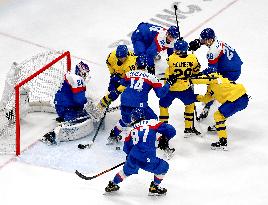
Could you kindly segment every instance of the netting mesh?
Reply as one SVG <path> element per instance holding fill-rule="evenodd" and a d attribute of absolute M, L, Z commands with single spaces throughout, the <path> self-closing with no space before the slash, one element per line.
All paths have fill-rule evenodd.
<path fill-rule="evenodd" d="M 6 77 L 5 86 L 0 105 L 0 153 L 4 154 L 15 153 L 15 144 L 16 140 L 15 133 L 15 92 L 14 87 L 26 79 L 34 74 L 42 68 L 47 65 L 63 53 L 59 51 L 48 51 L 50 52 L 41 53 L 19 64 L 15 63 L 12 66 Z M 51 112 L 55 112 L 54 103 L 54 97 L 57 91 L 61 87 L 67 68 L 67 58 L 65 57 L 60 60 L 38 75 L 25 84 L 20 87 L 20 117 L 23 118 L 27 113 L 36 111 Z"/>

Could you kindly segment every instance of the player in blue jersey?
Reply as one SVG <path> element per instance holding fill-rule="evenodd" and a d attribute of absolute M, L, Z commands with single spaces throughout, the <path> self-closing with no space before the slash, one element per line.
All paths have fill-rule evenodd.
<path fill-rule="evenodd" d="M 154 112 L 148 105 L 148 96 L 151 89 L 155 89 L 154 90 L 158 98 L 164 97 L 168 93 L 170 86 L 174 84 L 177 78 L 173 75 L 169 77 L 164 86 L 162 84 L 159 79 L 155 76 L 143 70 L 136 70 L 134 71 L 129 71 L 126 76 L 122 82 L 122 85 L 118 87 L 118 93 L 115 98 L 111 93 L 111 97 L 114 101 L 122 91 L 121 98 L 121 107 L 120 105 L 121 113 L 121 118 L 117 124 L 112 130 L 108 139 L 108 144 L 112 144 L 117 141 L 117 138 L 124 128 L 128 127 L 131 122 L 131 113 L 135 108 L 139 108 L 144 111 L 145 119 L 158 119 L 157 115 Z"/>
<path fill-rule="evenodd" d="M 143 110 L 139 109 L 134 109 L 131 115 L 132 125 L 130 130 L 124 139 L 124 145 L 123 149 L 127 156 L 126 161 L 122 170 L 116 174 L 113 180 L 109 182 L 108 186 L 105 189 L 106 192 L 111 192 L 118 191 L 120 187 L 117 185 L 127 177 L 133 174 L 138 174 L 138 171 L 140 168 L 146 171 L 150 172 L 154 174 L 154 180 L 151 182 L 149 190 L 149 195 L 165 195 L 168 190 L 159 186 L 169 168 L 169 164 L 165 160 L 161 159 L 156 156 L 156 143 L 159 139 L 160 144 L 162 139 L 170 140 L 172 138 L 176 135 L 176 130 L 172 125 L 155 120 L 144 120 Z M 157 137 L 158 133 L 162 134 L 160 138 Z"/>
<path fill-rule="evenodd" d="M 235 49 L 230 46 L 216 37 L 214 30 L 210 28 L 207 28 L 202 31 L 200 35 L 200 39 L 196 39 L 190 42 L 189 50 L 194 51 L 201 47 L 201 45 L 206 45 L 209 49 L 207 55 L 208 63 L 208 67 L 201 72 L 206 75 L 214 72 L 218 72 L 220 74 L 225 78 L 227 78 L 231 81 L 236 81 L 239 77 L 241 73 L 241 67 L 243 63 L 240 58 Z M 210 108 L 214 101 L 210 101 L 212 102 L 207 103 L 199 117 L 200 120 L 207 117 Z"/>
<path fill-rule="evenodd" d="M 176 38 L 180 37 L 180 35 L 179 28 L 175 26 L 172 26 L 167 29 L 164 28 L 160 26 L 142 22 L 142 23 L 139 24 L 137 28 L 133 33 L 131 37 L 135 55 L 139 58 L 142 56 L 146 56 L 146 64 L 148 72 L 152 74 L 155 74 L 155 65 L 154 60 L 157 55 L 162 51 L 167 50 L 167 54 L 170 55 L 173 53 L 174 41 Z M 138 63 L 139 67 L 143 66 Z"/>
<path fill-rule="evenodd" d="M 87 102 L 87 99 L 85 95 L 86 89 L 85 80 L 88 76 L 90 70 L 88 65 L 82 62 L 76 65 L 75 69 L 75 73 L 68 72 L 65 74 L 64 81 L 61 87 L 55 95 L 54 102 L 56 111 L 59 117 L 55 120 L 59 122 L 69 121 L 73 121 L 85 116 L 88 115 L 84 107 Z M 48 141 L 52 143 L 56 143 L 52 140 L 56 137 L 54 131 L 47 133 L 44 137 L 44 141 Z"/>
<path fill-rule="evenodd" d="M 76 65 L 75 69 L 75 73 L 71 73 L 69 72 L 65 74 L 64 82 L 63 83 L 61 89 L 58 90 L 55 96 L 54 102 L 56 110 L 57 113 L 59 117 L 58 119 L 64 121 L 71 121 L 79 117 L 86 115 L 86 113 L 84 109 L 84 105 L 87 103 L 87 99 L 85 96 L 86 89 L 85 80 L 88 75 L 89 71 L 89 66 L 81 61 L 80 63 Z"/>

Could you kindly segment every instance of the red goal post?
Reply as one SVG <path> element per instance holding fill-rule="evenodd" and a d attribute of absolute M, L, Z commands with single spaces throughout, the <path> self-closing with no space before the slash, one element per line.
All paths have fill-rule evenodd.
<path fill-rule="evenodd" d="M 45 71 L 49 69 L 55 64 L 61 60 L 65 58 L 66 58 L 67 64 L 66 66 L 68 71 L 72 70 L 71 69 L 71 58 L 70 53 L 68 50 L 61 55 L 50 62 L 44 66 L 39 70 L 36 72 L 32 74 L 25 79 L 20 82 L 17 83 L 15 87 L 15 113 L 16 113 L 15 117 L 16 127 L 15 125 L 16 141 L 16 154 L 17 156 L 20 155 L 20 146 L 21 142 L 20 137 L 20 88 L 27 83 Z"/>

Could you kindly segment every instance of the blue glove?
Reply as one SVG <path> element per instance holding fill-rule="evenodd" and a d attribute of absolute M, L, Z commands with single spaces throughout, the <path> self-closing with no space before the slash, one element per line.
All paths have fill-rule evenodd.
<path fill-rule="evenodd" d="M 217 68 L 215 67 L 209 66 L 209 67 L 203 70 L 202 73 L 202 74 L 207 75 L 212 73 L 216 73 L 217 72 Z"/>

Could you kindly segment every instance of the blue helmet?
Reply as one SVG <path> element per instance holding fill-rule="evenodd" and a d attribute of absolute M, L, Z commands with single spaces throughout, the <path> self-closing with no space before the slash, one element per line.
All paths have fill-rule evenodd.
<path fill-rule="evenodd" d="M 179 37 L 180 37 L 179 27 L 175 26 L 173 26 L 169 27 L 170 28 L 166 31 L 175 39 Z"/>
<path fill-rule="evenodd" d="M 126 45 L 119 45 L 116 50 L 116 57 L 119 58 L 123 58 L 127 57 L 128 51 L 128 49 Z"/>
<path fill-rule="evenodd" d="M 142 55 L 144 54 L 140 55 L 137 57 L 136 63 L 137 61 L 137 66 L 143 68 L 144 67 L 145 68 L 147 64 L 147 60 L 146 55 Z"/>
<path fill-rule="evenodd" d="M 84 63 L 82 61 L 76 65 L 75 70 L 75 74 L 80 76 L 84 78 L 86 78 L 90 70 L 88 65 Z"/>
<path fill-rule="evenodd" d="M 140 108 L 136 108 L 132 110 L 131 115 L 131 119 L 133 123 L 138 122 L 144 119 L 145 117 L 144 110 Z"/>
<path fill-rule="evenodd" d="M 174 49 L 178 51 L 185 52 L 187 52 L 188 48 L 188 43 L 186 41 L 182 40 L 180 40 L 178 39 L 174 44 Z"/>
<path fill-rule="evenodd" d="M 202 40 L 209 39 L 214 39 L 215 38 L 215 34 L 214 30 L 210 28 L 208 28 L 204 29 L 201 33 L 200 36 Z"/>

